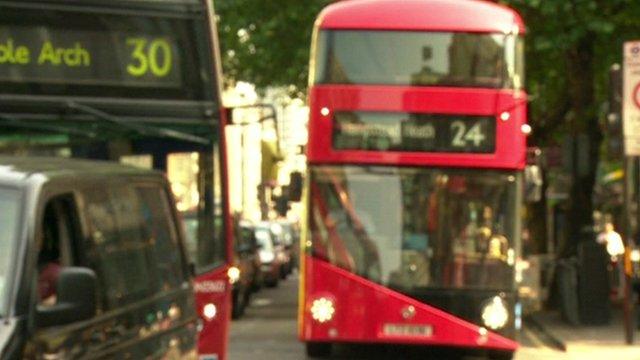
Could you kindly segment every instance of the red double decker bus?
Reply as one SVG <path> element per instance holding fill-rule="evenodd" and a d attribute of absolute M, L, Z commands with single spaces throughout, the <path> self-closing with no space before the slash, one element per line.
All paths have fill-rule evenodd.
<path fill-rule="evenodd" d="M 523 38 L 524 25 L 517 12 L 494 3 L 474 0 L 352 0 L 329 5 L 317 18 L 312 45 L 309 101 L 310 110 L 306 196 L 306 228 L 302 242 L 303 251 L 299 316 L 299 335 L 311 357 L 328 354 L 333 343 L 398 343 L 476 349 L 501 357 L 511 357 L 518 346 L 513 337 L 520 321 L 517 301 L 515 264 L 520 252 L 520 211 L 526 155 L 526 94 L 524 90 Z"/>
<path fill-rule="evenodd" d="M 193 175 L 193 181 L 182 183 L 171 178 L 174 191 L 180 188 L 192 204 L 186 216 L 188 234 L 186 248 L 194 269 L 195 305 L 201 320 L 198 348 L 202 360 L 225 360 L 226 356 L 231 297 L 228 272 L 232 250 L 224 140 L 227 111 L 222 107 L 220 59 L 213 0 L 30 0 L 16 1 L 0 0 L 0 153 L 7 154 L 60 156 L 129 162 L 169 173 L 174 159 L 188 159 L 194 162 L 180 165 L 179 173 Z M 127 275 L 136 269 L 119 269 L 117 263 L 107 265 L 114 282 L 122 280 L 124 290 L 134 281 Z M 157 328 L 148 319 L 151 333 L 170 330 Z M 163 319 L 164 314 L 159 311 L 147 317 Z M 184 283 L 179 285 L 189 290 L 192 284 Z M 181 254 L 162 254 L 177 257 Z M 168 287 L 162 291 L 174 291 Z"/>

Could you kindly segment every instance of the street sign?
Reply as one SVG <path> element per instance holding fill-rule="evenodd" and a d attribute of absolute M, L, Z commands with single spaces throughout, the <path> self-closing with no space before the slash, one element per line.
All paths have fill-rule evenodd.
<path fill-rule="evenodd" d="M 626 156 L 640 156 L 640 41 L 631 41 L 624 44 L 623 86 L 623 123 L 624 151 Z"/>

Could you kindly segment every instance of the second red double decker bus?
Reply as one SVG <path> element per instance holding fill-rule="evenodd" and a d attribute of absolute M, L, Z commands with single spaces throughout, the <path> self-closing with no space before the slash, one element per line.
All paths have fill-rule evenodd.
<path fill-rule="evenodd" d="M 526 94 L 524 90 L 523 23 L 517 12 L 494 3 L 472 0 L 357 0 L 338 2 L 326 8 L 316 20 L 311 59 L 308 161 L 309 174 L 306 186 L 306 230 L 302 239 L 303 253 L 298 330 L 310 356 L 329 354 L 332 343 L 400 343 L 486 350 L 489 354 L 510 358 L 518 347 L 513 338 L 519 323 L 515 274 L 520 243 L 523 172 L 526 161 Z"/>

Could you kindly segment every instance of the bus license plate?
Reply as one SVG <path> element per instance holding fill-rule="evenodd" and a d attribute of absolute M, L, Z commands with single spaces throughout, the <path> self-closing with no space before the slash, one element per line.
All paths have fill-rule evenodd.
<path fill-rule="evenodd" d="M 389 336 L 400 336 L 423 337 L 431 337 L 433 334 L 433 327 L 430 325 L 416 325 L 394 324 L 385 324 L 383 328 L 383 334 Z"/>

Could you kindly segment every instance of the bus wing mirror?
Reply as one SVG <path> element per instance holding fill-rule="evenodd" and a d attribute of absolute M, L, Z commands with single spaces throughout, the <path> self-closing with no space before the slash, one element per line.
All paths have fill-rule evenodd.
<path fill-rule="evenodd" d="M 267 121 L 272 121 L 277 135 L 278 133 L 278 123 L 277 112 L 275 108 L 272 104 L 259 103 L 257 104 L 241 105 L 230 107 L 225 107 L 224 111 L 226 115 L 227 124 L 232 125 L 242 125 L 261 124 Z M 249 110 L 249 112 L 242 113 L 237 116 L 234 113 L 235 110 Z M 248 115 L 252 119 L 245 119 Z"/>
<path fill-rule="evenodd" d="M 526 153 L 526 164 L 529 165 L 536 165 L 540 166 L 542 162 L 542 150 L 538 147 L 528 147 Z"/>
<path fill-rule="evenodd" d="M 233 108 L 229 107 L 224 107 L 222 111 L 223 111 L 224 115 L 224 118 L 226 125 L 233 125 L 234 121 L 233 110 Z"/>
<path fill-rule="evenodd" d="M 544 182 L 542 174 L 542 152 L 540 148 L 536 147 L 531 147 L 527 149 L 525 173 L 525 178 L 524 197 L 526 202 L 532 203 L 539 202 L 542 198 L 543 182 Z"/>
<path fill-rule="evenodd" d="M 527 165 L 525 168 L 525 200 L 531 203 L 538 202 L 542 199 L 542 194 L 543 180 L 541 171 L 540 166 L 536 165 Z"/>

